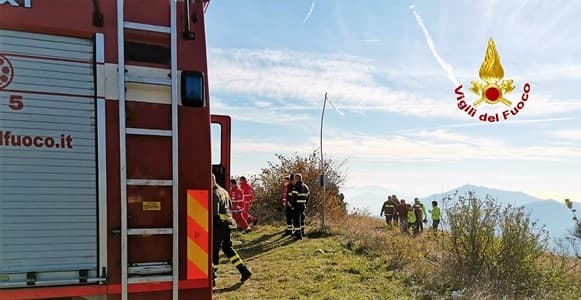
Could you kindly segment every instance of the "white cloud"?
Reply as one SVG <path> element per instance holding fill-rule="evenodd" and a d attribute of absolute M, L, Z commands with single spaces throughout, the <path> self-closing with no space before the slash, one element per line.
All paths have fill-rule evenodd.
<path fill-rule="evenodd" d="M 264 108 L 272 106 L 270 102 L 262 101 L 256 101 L 254 104 L 258 107 Z"/>
<path fill-rule="evenodd" d="M 291 148 L 292 152 L 303 153 L 310 153 L 315 149 L 315 145 L 304 144 L 302 145 L 297 145 L 295 142 L 280 140 L 276 142 L 267 142 L 248 139 L 243 139 L 237 138 L 232 141 L 233 152 L 238 153 L 236 154 L 244 156 L 244 153 L 254 153 L 252 154 L 261 153 L 273 154 L 276 153 L 288 153 Z"/>
<path fill-rule="evenodd" d="M 209 66 L 211 74 L 210 83 L 216 93 L 224 93 L 265 98 L 277 101 L 292 100 L 307 106 L 319 106 L 325 92 L 329 92 L 329 97 L 340 103 L 342 109 L 365 110 L 378 110 L 418 116 L 429 116 L 460 118 L 463 116 L 455 111 L 454 99 L 443 99 L 439 100 L 421 97 L 408 92 L 395 90 L 377 83 L 376 79 L 377 73 L 371 62 L 357 57 L 336 55 L 318 55 L 300 52 L 269 50 L 237 50 L 227 51 L 219 49 L 210 49 Z"/>
<path fill-rule="evenodd" d="M 427 97 L 407 91 L 394 89 L 380 82 L 385 77 L 395 80 L 421 82 L 427 83 L 414 90 L 429 94 L 442 94 L 447 88 L 429 86 L 430 77 L 436 76 L 438 72 L 413 68 L 378 69 L 373 61 L 346 55 L 327 55 L 302 52 L 277 50 L 259 50 L 239 49 L 233 50 L 209 49 L 210 84 L 214 93 L 260 98 L 263 105 L 267 101 L 283 103 L 290 101 L 299 106 L 318 110 L 324 94 L 328 92 L 330 98 L 341 104 L 343 110 L 360 111 L 380 111 L 422 117 L 435 117 L 462 120 L 468 119 L 464 113 L 459 112 L 454 99 L 453 89 L 449 89 L 448 97 Z M 572 98 L 564 100 L 549 94 L 543 94 L 533 85 L 530 98 L 525 108 L 515 120 L 524 116 L 533 117 L 555 114 L 570 113 L 581 109 L 581 100 Z M 520 92 L 515 90 L 508 96 L 516 104 L 520 96 Z M 463 91 L 470 97 L 474 98 L 465 86 Z"/>
<path fill-rule="evenodd" d="M 270 102 L 256 102 L 254 106 L 234 106 L 224 103 L 219 97 L 212 97 L 211 112 L 213 114 L 223 114 L 231 116 L 231 118 L 235 120 L 271 125 L 278 125 L 293 126 L 293 122 L 302 122 L 312 120 L 310 116 L 304 113 L 292 112 L 286 106 L 276 107 L 272 107 Z"/>
<path fill-rule="evenodd" d="M 520 146 L 510 144 L 502 140 L 494 138 L 482 138 L 467 136 L 450 132 L 444 129 L 431 131 L 427 130 L 409 133 L 397 136 L 372 136 L 349 134 L 340 134 L 324 140 L 325 153 L 341 158 L 346 158 L 350 160 L 384 162 L 425 162 L 483 160 L 537 161 L 557 161 L 581 158 L 581 150 L 566 145 Z M 288 153 L 289 144 L 247 140 L 241 140 L 242 146 L 237 146 L 242 151 L 257 152 Z M 293 144 L 294 151 L 306 153 L 318 148 L 318 137 L 313 137 L 300 146 Z"/>
<path fill-rule="evenodd" d="M 417 128 L 411 128 L 398 131 L 402 133 L 424 130 L 437 130 L 441 129 L 464 128 L 477 127 L 486 126 L 490 126 L 490 124 L 482 122 L 466 122 L 466 123 L 444 124 L 446 125 Z M 560 122 L 565 121 L 576 120 L 576 117 L 564 117 L 560 118 L 549 118 L 527 119 L 517 119 L 506 122 L 502 125 L 525 125 L 530 124 L 545 123 Z"/>
<path fill-rule="evenodd" d="M 357 40 L 357 41 L 365 43 L 376 43 L 382 41 L 379 39 L 361 39 Z"/>
<path fill-rule="evenodd" d="M 557 138 L 566 140 L 573 141 L 581 142 L 581 129 L 570 129 L 566 130 L 559 130 L 551 132 L 547 132 L 548 135 Z"/>
<path fill-rule="evenodd" d="M 581 151 L 572 147 L 562 146 L 517 146 L 496 138 L 482 138 L 453 134 L 444 130 L 424 131 L 417 133 L 411 133 L 405 136 L 380 137 L 374 136 L 359 136 L 349 135 L 328 139 L 324 142 L 326 150 L 338 156 L 361 160 L 384 161 L 455 161 L 478 160 L 501 160 L 550 161 L 565 160 L 573 158 L 581 158 Z"/>

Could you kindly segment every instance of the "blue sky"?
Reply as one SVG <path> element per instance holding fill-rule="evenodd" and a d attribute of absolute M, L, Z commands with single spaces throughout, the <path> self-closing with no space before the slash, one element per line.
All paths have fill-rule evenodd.
<path fill-rule="evenodd" d="M 230 115 L 233 119 L 232 148 L 233 174 L 255 174 L 277 153 L 307 153 L 319 147 L 319 127 L 323 96 L 325 91 L 344 114 L 340 115 L 328 107 L 325 119 L 324 148 L 326 155 L 347 160 L 347 188 L 381 186 L 410 195 L 426 196 L 468 183 L 526 192 L 539 197 L 561 200 L 566 196 L 581 202 L 581 122 L 578 116 L 581 111 L 581 100 L 577 88 L 581 79 L 581 1 L 481 1 L 291 0 L 213 1 L 206 14 L 206 28 L 212 113 Z M 477 80 L 489 37 L 494 39 L 507 79 L 513 79 L 517 88 L 506 96 L 516 104 L 526 81 L 531 83 L 530 99 L 518 115 L 497 124 L 483 123 L 457 110 L 454 80 L 463 84 L 469 103 L 477 99 L 468 89 L 471 80 Z M 482 111 L 503 111 L 502 105 L 483 105 Z"/>

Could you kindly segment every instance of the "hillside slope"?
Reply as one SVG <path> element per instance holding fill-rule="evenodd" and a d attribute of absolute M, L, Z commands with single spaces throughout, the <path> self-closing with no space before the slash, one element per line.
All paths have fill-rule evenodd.
<path fill-rule="evenodd" d="M 235 248 L 253 273 L 252 278 L 243 285 L 239 284 L 239 274 L 222 254 L 218 272 L 219 276 L 215 290 L 215 299 L 378 299 L 407 299 L 412 298 L 402 282 L 393 277 L 393 273 L 343 247 L 338 237 L 308 238 L 294 243 L 290 238 L 281 236 L 283 227 L 265 226 L 258 226 L 254 232 L 246 235 L 234 234 Z"/>

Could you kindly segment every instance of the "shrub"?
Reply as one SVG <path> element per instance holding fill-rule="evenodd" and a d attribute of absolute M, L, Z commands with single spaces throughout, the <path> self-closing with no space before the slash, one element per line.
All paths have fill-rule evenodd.
<path fill-rule="evenodd" d="M 449 242 L 447 244 L 447 254 L 444 271 L 454 287 L 459 289 L 468 287 L 473 293 L 487 293 L 493 296 L 506 296 L 519 298 L 540 296 L 547 297 L 559 297 L 578 294 L 577 284 L 564 268 L 558 266 L 553 258 L 546 263 L 546 247 L 548 239 L 547 232 L 530 220 L 529 214 L 524 208 L 507 205 L 501 207 L 495 199 L 489 196 L 482 200 L 471 193 L 464 195 L 456 195 L 447 203 L 448 207 L 446 213 L 450 228 Z M 572 288 L 563 288 L 563 284 Z"/>
<path fill-rule="evenodd" d="M 255 199 L 252 210 L 252 214 L 264 221 L 280 221 L 284 220 L 284 209 L 282 205 L 282 198 L 283 178 L 291 173 L 302 173 L 304 183 L 308 185 L 310 189 L 310 200 L 306 208 L 307 217 L 306 221 L 311 222 L 320 218 L 323 209 L 322 198 L 322 187 L 319 186 L 317 179 L 320 172 L 320 160 L 317 150 L 311 153 L 303 156 L 298 154 L 293 156 L 276 155 L 277 161 L 269 161 L 267 167 L 263 168 L 259 174 L 250 177 L 250 180 L 254 187 L 255 191 Z M 325 210 L 326 218 L 331 219 L 339 219 L 347 215 L 346 206 L 340 190 L 345 179 L 343 171 L 343 163 L 330 158 L 325 158 L 325 173 L 328 178 L 328 182 L 325 192 Z"/>

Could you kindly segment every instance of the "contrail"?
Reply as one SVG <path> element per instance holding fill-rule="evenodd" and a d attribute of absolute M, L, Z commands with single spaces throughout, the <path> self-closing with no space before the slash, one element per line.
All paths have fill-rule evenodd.
<path fill-rule="evenodd" d="M 309 19 L 313 12 L 315 7 L 315 2 L 317 1 L 313 0 L 309 11 L 305 18 L 303 23 L 306 24 L 306 23 Z"/>
<path fill-rule="evenodd" d="M 415 6 L 410 4 L 409 8 L 414 15 L 416 19 L 418 24 L 422 30 L 425 36 L 428 45 L 434 57 L 439 64 L 446 73 L 448 78 L 450 79 L 455 86 L 460 85 L 454 73 L 452 66 L 445 62 L 441 56 L 437 52 L 433 41 L 430 35 L 421 18 L 415 10 Z"/>
<path fill-rule="evenodd" d="M 380 42 L 382 40 L 376 39 L 360 39 L 357 41 L 361 42 L 372 43 Z"/>

